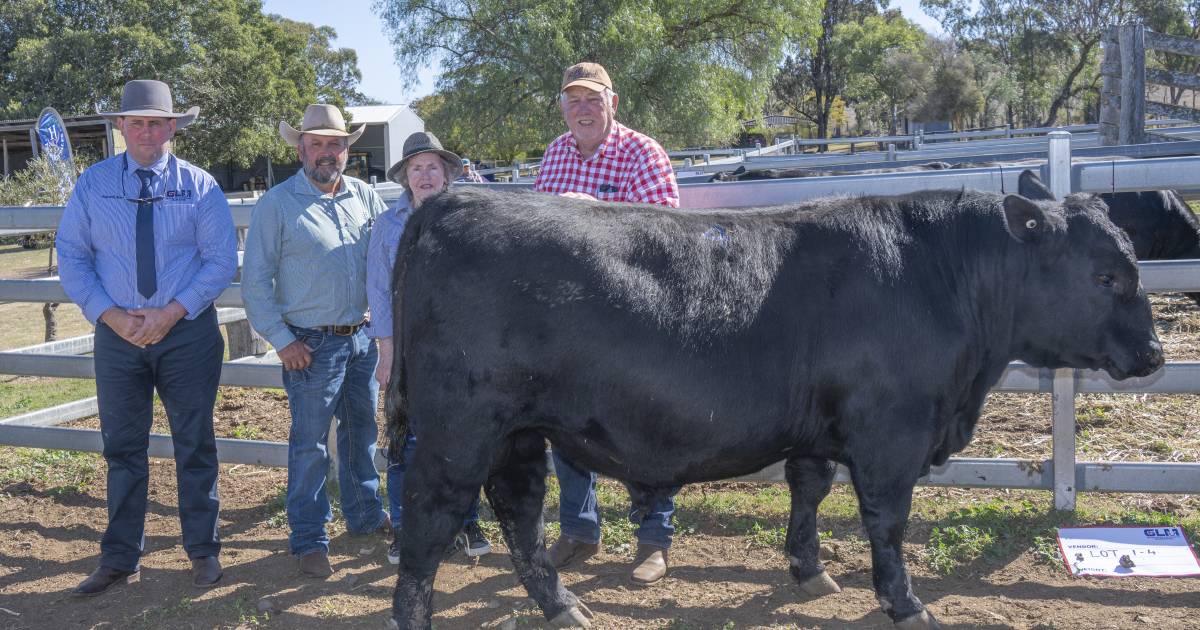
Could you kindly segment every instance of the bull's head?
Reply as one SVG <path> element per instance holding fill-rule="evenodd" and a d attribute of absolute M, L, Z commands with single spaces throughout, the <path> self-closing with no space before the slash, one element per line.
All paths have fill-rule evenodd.
<path fill-rule="evenodd" d="M 1013 290 L 1019 296 L 1014 329 L 1015 350 L 1019 359 L 1037 367 L 1103 369 L 1116 379 L 1149 375 L 1163 364 L 1162 347 L 1155 333 L 1149 303 L 1139 279 L 1138 269 L 1129 238 L 1109 220 L 1103 201 L 1091 195 L 1072 195 L 1060 204 L 1030 170 L 1020 176 L 1020 196 L 1010 195 L 1003 199 L 1004 222 L 1029 262 Z"/>

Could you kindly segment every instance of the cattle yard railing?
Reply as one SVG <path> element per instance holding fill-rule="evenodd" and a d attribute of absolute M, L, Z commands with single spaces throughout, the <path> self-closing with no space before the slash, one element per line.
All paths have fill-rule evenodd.
<path fill-rule="evenodd" d="M 1148 135 L 1162 136 L 1169 139 L 1175 130 L 1154 134 L 1146 133 L 1145 114 L 1168 116 L 1177 119 L 1200 121 L 1200 109 L 1147 99 L 1147 84 L 1157 85 L 1170 90 L 1166 96 L 1177 100 L 1189 91 L 1200 90 L 1200 77 L 1195 72 L 1195 58 L 1200 56 L 1200 40 L 1154 32 L 1139 23 L 1110 26 L 1102 36 L 1104 58 L 1101 67 L 1102 83 L 1100 103 L 1100 132 L 1105 145 L 1143 143 Z M 1152 50 L 1193 58 L 1188 72 L 1147 67 L 1147 57 Z"/>
<path fill-rule="evenodd" d="M 1051 393 L 1053 454 L 1050 460 L 1018 459 L 952 458 L 946 465 L 934 468 L 922 482 L 930 485 L 1053 490 L 1056 509 L 1074 509 L 1078 491 L 1153 493 L 1200 493 L 1200 463 L 1098 462 L 1077 461 L 1075 443 L 1075 397 L 1086 393 L 1171 394 L 1200 394 L 1200 362 L 1172 362 L 1152 376 L 1116 382 L 1100 371 L 1036 369 L 1018 362 L 1010 365 L 993 392 Z M 684 208 L 696 209 L 766 205 L 837 194 L 887 195 L 935 189 L 975 189 L 1005 193 L 1016 191 L 1020 168 L 997 167 L 973 169 L 680 186 Z M 1195 187 L 1200 184 L 1200 156 L 1072 163 L 1070 133 L 1049 133 L 1048 161 L 1041 166 L 1043 178 L 1058 198 L 1072 192 L 1108 192 Z M 94 379 L 93 358 L 75 353 L 88 351 L 64 341 L 0 353 L 0 374 Z M 42 426 L 14 418 L 0 421 L 0 445 L 101 452 L 101 437 L 97 430 Z M 1143 284 L 1149 292 L 1200 291 L 1200 261 L 1156 261 L 1140 263 Z M 218 457 L 222 462 L 284 467 L 287 462 L 287 443 L 218 438 Z M 221 385 L 282 388 L 280 365 L 269 356 L 264 360 L 250 357 L 222 364 Z M 33 302 L 68 301 L 57 279 L 35 280 L 0 280 L 0 300 Z M 0 228 L 56 228 L 62 209 L 52 207 L 0 208 Z M 170 436 L 153 434 L 149 449 L 151 457 L 172 457 Z M 782 465 L 777 464 L 741 480 L 765 482 L 784 481 Z M 241 308 L 240 285 L 233 285 L 216 300 L 219 308 Z M 233 204 L 235 225 L 247 226 L 252 204 Z M 529 188 L 520 184 L 484 184 L 491 188 L 510 190 Z M 398 187 L 379 187 L 386 199 L 399 194 Z M 847 470 L 839 469 L 837 481 L 849 481 Z M 376 462 L 381 470 L 386 466 L 381 453 Z"/>

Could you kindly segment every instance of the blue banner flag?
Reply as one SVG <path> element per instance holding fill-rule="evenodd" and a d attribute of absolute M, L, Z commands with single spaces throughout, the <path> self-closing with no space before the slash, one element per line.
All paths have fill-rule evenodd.
<path fill-rule="evenodd" d="M 45 107 L 39 116 L 36 131 L 41 147 L 42 153 L 59 180 L 59 188 L 64 202 L 70 195 L 74 185 L 76 176 L 71 147 L 65 124 L 56 110 L 51 107 Z"/>

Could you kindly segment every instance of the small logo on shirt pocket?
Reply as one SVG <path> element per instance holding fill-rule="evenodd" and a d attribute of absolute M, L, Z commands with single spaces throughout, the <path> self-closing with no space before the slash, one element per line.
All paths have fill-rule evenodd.
<path fill-rule="evenodd" d="M 603 183 L 598 188 L 598 193 L 603 194 L 608 194 L 620 192 L 618 188 L 615 184 L 607 183 Z"/>

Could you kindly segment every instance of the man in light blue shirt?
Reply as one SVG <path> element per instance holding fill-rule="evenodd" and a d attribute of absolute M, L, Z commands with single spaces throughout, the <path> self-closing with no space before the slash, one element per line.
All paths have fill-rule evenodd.
<path fill-rule="evenodd" d="M 391 524 L 379 496 L 379 477 L 373 463 L 377 433 L 375 418 L 378 388 L 374 375 L 379 353 L 365 334 L 367 248 L 372 224 L 387 209 L 381 198 L 363 181 L 343 175 L 350 145 L 362 135 L 362 127 L 348 134 L 341 112 L 333 105 L 311 105 L 306 109 L 300 131 L 281 121 L 280 134 L 297 149 L 302 171 L 268 191 L 255 205 L 245 246 L 242 292 L 250 324 L 277 349 L 292 415 L 289 443 L 287 508 L 291 553 L 298 557 L 301 574 L 323 578 L 333 574 L 328 558 L 329 539 L 325 525 L 333 517 L 325 486 L 329 463 L 327 447 L 331 418 L 338 418 L 337 445 L 341 507 L 351 533 L 390 532 Z"/>
<path fill-rule="evenodd" d="M 170 424 L 177 472 L 179 509 L 184 547 L 192 563 L 192 585 L 203 589 L 216 585 L 222 574 L 219 562 L 217 460 L 212 415 L 225 347 L 212 303 L 231 282 L 237 267 L 236 237 L 228 204 L 212 176 L 169 152 L 172 135 L 196 119 L 198 108 L 175 114 L 168 85 L 158 81 L 137 80 L 126 83 L 120 112 L 102 114 L 114 121 L 126 140 L 127 151 L 98 163 L 82 174 L 65 209 L 57 235 L 62 287 L 96 327 L 94 357 L 98 403 L 107 473 L 108 525 L 101 542 L 100 566 L 73 591 L 78 596 L 97 596 L 114 586 L 139 580 L 149 475 L 147 453 L 154 391 L 160 395 Z"/>

